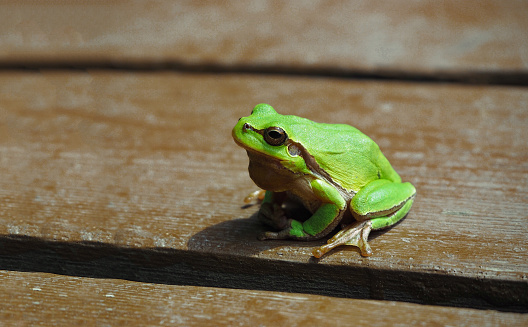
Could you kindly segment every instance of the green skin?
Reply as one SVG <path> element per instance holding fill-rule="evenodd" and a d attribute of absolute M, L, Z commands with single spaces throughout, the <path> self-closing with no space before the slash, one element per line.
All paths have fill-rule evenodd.
<path fill-rule="evenodd" d="M 317 123 L 304 118 L 291 115 L 280 115 L 268 104 L 259 104 L 253 110 L 250 116 L 241 118 L 233 129 L 232 136 L 237 144 L 247 150 L 250 161 L 249 168 L 250 176 L 256 184 L 266 192 L 258 217 L 280 231 L 266 232 L 259 239 L 287 239 L 312 240 L 322 238 L 331 232 L 349 211 L 357 222 L 346 227 L 324 245 L 313 252 L 314 256 L 319 257 L 333 248 L 343 244 L 358 246 L 365 257 L 372 253 L 367 242 L 368 235 L 371 230 L 381 229 L 395 224 L 407 214 L 412 204 L 416 190 L 411 183 L 402 183 L 400 178 L 378 147 L 370 138 L 352 126 L 341 124 L 329 124 Z M 281 205 L 286 199 L 298 200 L 313 214 L 304 222 L 287 217 Z"/>

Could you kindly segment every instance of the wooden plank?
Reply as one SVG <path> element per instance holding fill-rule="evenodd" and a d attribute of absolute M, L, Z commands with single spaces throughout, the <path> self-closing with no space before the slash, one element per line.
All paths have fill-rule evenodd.
<path fill-rule="evenodd" d="M 483 87 L 366 82 L 345 80 L 227 75 L 195 75 L 168 73 L 139 73 L 46 71 L 38 73 L 0 73 L 0 177 L 0 231 L 2 246 L 0 269 L 37 271 L 106 278 L 123 278 L 139 281 L 315 293 L 346 297 L 356 297 L 525 311 L 528 306 L 527 202 L 527 155 L 528 92 L 521 88 Z M 231 140 L 230 132 L 239 117 L 248 114 L 255 103 L 270 102 L 279 112 L 301 115 L 317 121 L 351 123 L 375 139 L 403 179 L 415 184 L 419 193 L 412 211 L 401 224 L 370 241 L 375 255 L 363 259 L 355 248 L 338 249 L 318 262 L 312 259 L 310 250 L 324 242 L 258 241 L 256 235 L 266 229 L 255 220 L 256 207 L 242 208 L 242 198 L 255 187 L 247 175 L 247 157 Z"/>
<path fill-rule="evenodd" d="M 136 325 L 200 325 L 282 326 L 345 325 L 352 323 L 363 325 L 391 326 L 438 325 L 520 326 L 528 324 L 528 315 L 469 309 L 439 307 L 393 302 L 341 299 L 312 295 L 257 291 L 141 283 L 114 279 L 92 279 L 49 274 L 0 271 L 0 319 L 4 325 L 29 325 L 33 326 L 50 325 Z"/>
<path fill-rule="evenodd" d="M 38 66 L 47 63 L 51 65 L 91 65 L 169 67 L 200 69 L 205 68 L 274 71 L 295 71 L 340 74 L 365 74 L 369 75 L 441 78 L 453 78 L 492 81 L 497 78 L 526 83 L 528 43 L 527 1 L 501 1 L 397 1 L 311 2 L 295 1 L 260 1 L 231 3 L 163 1 L 119 2 L 94 1 L 88 2 L 54 1 L 52 5 L 35 2 L 3 1 L 0 7 L 0 62 L 4 65 Z"/>

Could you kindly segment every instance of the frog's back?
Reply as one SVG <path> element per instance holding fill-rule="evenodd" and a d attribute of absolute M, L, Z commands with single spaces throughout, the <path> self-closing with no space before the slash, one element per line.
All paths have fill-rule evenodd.
<path fill-rule="evenodd" d="M 399 176 L 392 167 L 375 142 L 356 128 L 345 124 L 323 124 L 314 122 L 310 128 L 305 128 L 297 134 L 309 141 L 307 147 L 308 152 L 313 155 L 317 163 L 336 181 L 347 190 L 356 192 L 369 182 L 381 178 L 390 180 L 394 182 L 400 182 L 401 180 Z"/>

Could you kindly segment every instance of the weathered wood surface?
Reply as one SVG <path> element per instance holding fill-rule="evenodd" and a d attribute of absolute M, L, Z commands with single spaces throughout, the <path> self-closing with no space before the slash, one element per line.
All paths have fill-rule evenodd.
<path fill-rule="evenodd" d="M 338 2 L 334 1 L 263 1 L 219 3 L 215 2 L 171 1 L 112 2 L 100 1 L 81 2 L 57 1 L 51 3 L 4 1 L 0 4 L 0 61 L 1 65 L 40 66 L 45 64 L 58 66 L 81 65 L 176 67 L 188 69 L 233 69 L 267 71 L 312 72 L 326 74 L 356 74 L 456 79 L 479 81 L 526 83 L 528 70 L 528 20 L 526 16 L 528 5 L 527 1 L 407 1 L 403 0 Z"/>
<path fill-rule="evenodd" d="M 469 309 L 458 309 L 393 302 L 365 300 L 342 299 L 302 294 L 288 294 L 272 292 L 151 284 L 112 279 L 94 279 L 39 273 L 10 272 L 0 271 L 0 289 L 3 299 L 9 299 L 0 302 L 0 325 L 28 326 L 131 325 L 150 326 L 154 325 L 213 326 L 299 326 L 342 325 L 409 326 L 449 325 L 464 326 L 471 325 L 488 326 L 520 326 L 528 324 L 528 315 Z"/>
<path fill-rule="evenodd" d="M 201 74 L 43 71 L 39 73 L 0 73 L 0 176 L 0 231 L 2 246 L 0 269 L 46 272 L 88 277 L 117 278 L 158 283 L 258 289 L 416 302 L 423 303 L 525 311 L 528 306 L 527 201 L 528 150 L 527 145 L 528 91 L 524 88 L 366 82 L 347 80 Z M 410 214 L 402 223 L 370 241 L 375 255 L 363 259 L 355 248 L 341 248 L 316 262 L 310 255 L 312 248 L 324 242 L 258 241 L 255 236 L 264 229 L 254 218 L 257 207 L 242 208 L 242 198 L 254 188 L 246 170 L 247 160 L 244 151 L 234 144 L 229 133 L 239 117 L 249 113 L 254 103 L 269 102 L 280 112 L 301 115 L 317 121 L 350 123 L 375 139 L 398 172 L 417 187 L 418 196 Z"/>
<path fill-rule="evenodd" d="M 79 3 L 63 0 L 44 5 L 37 2 L 2 1 L 0 5 L 0 68 L 62 68 L 40 72 L 0 71 L 0 324 L 130 324 L 144 322 L 151 324 L 283 324 L 446 325 L 526 325 L 526 315 L 445 306 L 528 312 L 528 131 L 528 93 L 527 88 L 392 82 L 323 78 L 317 76 L 393 77 L 403 80 L 449 80 L 528 85 L 528 38 L 527 1 L 426 1 L 286 2 L 258 1 L 226 4 L 164 1 Z M 363 259 L 355 248 L 340 248 L 318 261 L 310 257 L 312 248 L 325 242 L 257 241 L 257 234 L 266 229 L 255 220 L 256 206 L 242 207 L 242 198 L 255 188 L 247 175 L 247 156 L 231 141 L 230 128 L 257 103 L 269 102 L 281 112 L 301 115 L 317 121 L 350 123 L 376 140 L 401 176 L 418 187 L 418 197 L 408 217 L 397 226 L 370 239 L 375 255 Z M 265 75 L 261 73 L 292 73 L 298 76 Z M 94 69 L 120 67 L 122 71 Z"/>

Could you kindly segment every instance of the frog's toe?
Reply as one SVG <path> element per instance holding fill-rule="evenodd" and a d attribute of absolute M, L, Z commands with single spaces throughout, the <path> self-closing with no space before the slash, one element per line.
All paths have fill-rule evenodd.
<path fill-rule="evenodd" d="M 285 229 L 278 232 L 275 232 L 269 231 L 261 233 L 258 237 L 259 240 L 271 240 L 275 239 L 276 240 L 281 239 L 285 239 L 290 238 L 290 236 L 289 229 Z"/>
<path fill-rule="evenodd" d="M 244 203 L 248 204 L 253 202 L 260 203 L 263 201 L 266 191 L 261 189 L 259 189 L 247 195 L 244 199 Z"/>
<path fill-rule="evenodd" d="M 336 247 L 343 245 L 351 245 L 359 248 L 362 256 L 369 256 L 373 254 L 370 246 L 367 241 L 369 235 L 372 228 L 372 223 L 369 219 L 368 221 L 358 222 L 347 226 L 326 242 L 328 243 L 315 249 L 314 249 L 312 253 L 314 257 L 319 258 Z"/>

